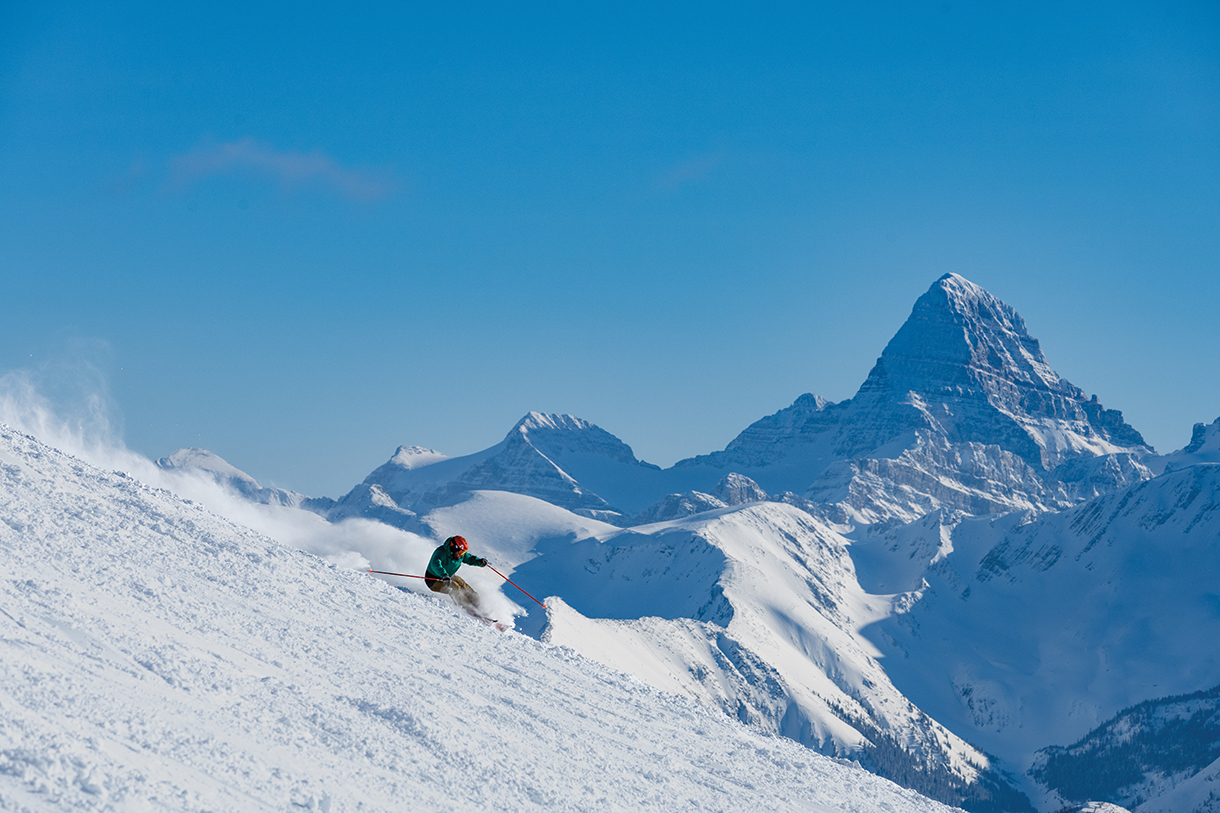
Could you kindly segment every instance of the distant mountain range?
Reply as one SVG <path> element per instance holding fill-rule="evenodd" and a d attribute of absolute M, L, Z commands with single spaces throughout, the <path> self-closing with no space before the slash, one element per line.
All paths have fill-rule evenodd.
<path fill-rule="evenodd" d="M 858 758 L 872 769 L 938 799 L 980 810 L 1054 810 L 1091 801 L 1135 804 L 1129 786 L 1098 786 L 1110 797 L 1084 800 L 1053 777 L 1068 743 L 1095 738 L 1071 751 L 1073 770 L 1102 772 L 1122 726 L 1098 727 L 1125 708 L 1220 685 L 1220 588 L 1220 422 L 1197 425 L 1187 447 L 1159 456 L 1121 416 L 1055 373 L 1017 311 L 978 286 L 953 273 L 934 282 L 885 349 L 854 397 L 836 404 L 811 394 L 745 428 L 725 449 L 660 468 L 638 460 L 627 443 L 573 415 L 528 414 L 495 446 L 464 458 L 406 445 L 339 500 L 276 493 L 197 449 L 166 457 L 176 469 L 198 468 L 255 502 L 308 509 L 334 522 L 362 517 L 430 538 L 478 529 L 475 545 L 508 558 L 524 588 L 562 594 L 545 617 L 528 607 L 519 627 L 827 753 Z M 1210 769 L 1193 764 L 1140 787 L 1138 811 L 1158 811 Z M 1196 793 L 1182 813 L 1220 812 L 1220 801 Z"/>

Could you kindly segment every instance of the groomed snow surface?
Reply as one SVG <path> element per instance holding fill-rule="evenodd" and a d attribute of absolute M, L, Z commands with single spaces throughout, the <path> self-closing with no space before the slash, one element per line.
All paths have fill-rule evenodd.
<path fill-rule="evenodd" d="M 358 571 L 341 569 L 208 513 L 204 508 L 116 473 L 103 472 L 0 425 L 0 809 L 7 811 L 425 811 L 429 810 L 564 811 L 941 811 L 949 809 L 850 765 L 825 758 L 783 738 L 766 736 L 682 697 L 666 694 L 562 648 L 491 628 L 455 610 L 446 600 L 403 592 Z"/>

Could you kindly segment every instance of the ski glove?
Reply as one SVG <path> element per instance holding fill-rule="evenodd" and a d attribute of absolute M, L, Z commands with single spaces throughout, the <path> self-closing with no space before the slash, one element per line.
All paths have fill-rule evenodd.
<path fill-rule="evenodd" d="M 488 562 L 487 558 L 478 557 L 469 563 L 475 566 L 482 567 L 487 566 Z"/>

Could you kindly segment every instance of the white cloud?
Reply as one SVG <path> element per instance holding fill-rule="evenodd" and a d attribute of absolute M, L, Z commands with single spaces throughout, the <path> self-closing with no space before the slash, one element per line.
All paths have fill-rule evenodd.
<path fill-rule="evenodd" d="M 392 191 L 394 184 L 385 173 L 376 173 L 345 167 L 321 151 L 302 152 L 280 151 L 250 138 L 245 138 L 238 141 L 223 143 L 206 142 L 190 152 L 174 157 L 170 162 L 171 175 L 169 185 L 171 189 L 184 189 L 205 178 L 220 175 L 254 174 L 268 177 L 288 191 L 307 185 L 319 185 L 350 200 L 369 201 L 384 197 Z"/>

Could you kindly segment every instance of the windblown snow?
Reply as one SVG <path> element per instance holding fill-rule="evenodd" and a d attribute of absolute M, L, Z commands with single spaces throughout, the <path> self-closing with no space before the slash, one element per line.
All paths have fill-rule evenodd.
<path fill-rule="evenodd" d="M 119 810 L 501 810 L 684 810 L 935 811 L 948 809 L 854 767 L 816 754 L 784 738 L 764 735 L 678 695 L 667 694 L 561 647 L 497 630 L 456 612 L 446 602 L 395 589 L 363 572 L 343 569 L 220 518 L 200 506 L 117 473 L 107 473 L 0 425 L 0 809 L 12 811 Z"/>

